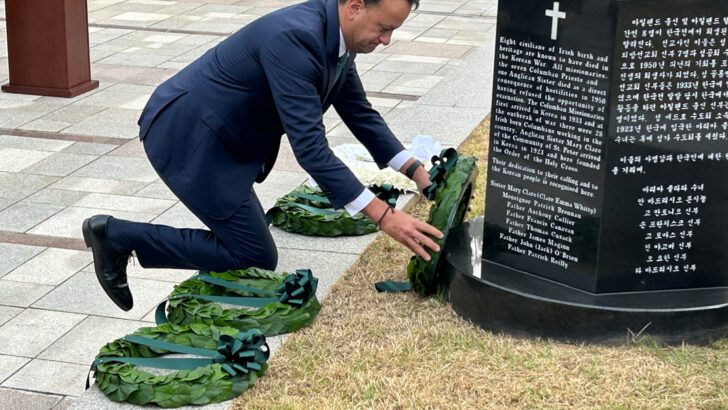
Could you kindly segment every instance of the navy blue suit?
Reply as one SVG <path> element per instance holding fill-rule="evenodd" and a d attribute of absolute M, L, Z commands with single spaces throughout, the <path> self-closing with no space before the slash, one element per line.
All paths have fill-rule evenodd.
<path fill-rule="evenodd" d="M 265 223 L 262 209 L 252 189 L 253 183 L 263 181 L 274 165 L 282 133 L 286 133 L 298 162 L 317 182 L 336 208 L 342 208 L 365 189 L 347 167 L 333 154 L 326 141 L 322 115 L 332 104 L 345 123 L 382 168 L 404 148 L 367 100 L 354 64 L 355 53 L 350 53 L 338 80 L 334 81 L 339 49 L 338 5 L 336 0 L 313 0 L 273 12 L 251 23 L 222 42 L 158 87 L 152 95 L 139 120 L 141 138 L 150 161 L 162 179 L 187 207 L 212 230 L 176 229 L 158 225 L 116 222 L 109 225 L 109 239 L 119 248 L 135 250 L 142 266 L 221 270 L 251 266 L 274 268 L 277 260 L 275 246 Z"/>

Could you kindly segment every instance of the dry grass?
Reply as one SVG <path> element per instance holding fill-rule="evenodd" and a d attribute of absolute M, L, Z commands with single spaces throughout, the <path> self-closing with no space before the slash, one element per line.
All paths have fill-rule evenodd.
<path fill-rule="evenodd" d="M 385 235 L 380 235 L 336 284 L 324 302 L 318 319 L 312 326 L 292 335 L 271 360 L 268 374 L 234 402 L 232 408 L 521 408 L 728 408 L 728 342 L 723 341 L 706 346 L 662 347 L 646 342 L 635 345 L 613 347 L 567 344 L 546 340 L 515 338 L 484 331 L 459 318 L 444 301 L 434 298 L 423 299 L 413 294 L 378 294 L 372 285 L 379 280 L 404 280 L 409 252 Z M 461 152 L 485 158 L 487 126 L 485 121 L 460 148 Z M 480 181 L 470 215 L 483 215 L 485 163 L 480 161 Z M 427 213 L 427 204 L 421 202 L 411 211 L 423 219 Z"/>

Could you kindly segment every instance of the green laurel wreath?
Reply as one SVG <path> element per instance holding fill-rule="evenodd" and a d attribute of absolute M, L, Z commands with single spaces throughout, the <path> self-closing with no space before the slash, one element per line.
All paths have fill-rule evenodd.
<path fill-rule="evenodd" d="M 424 195 L 435 202 L 430 209 L 427 222 L 445 234 L 442 239 L 432 238 L 443 249 L 446 242 L 448 232 L 463 221 L 470 200 L 470 196 L 478 171 L 476 165 L 476 158 L 468 156 L 459 156 L 453 148 L 442 151 L 441 156 L 433 158 L 433 164 L 437 164 L 430 171 L 430 180 L 434 183 L 424 191 Z M 414 291 L 421 295 L 433 294 L 437 290 L 439 283 L 439 275 L 438 268 L 441 252 L 435 252 L 426 247 L 431 258 L 429 262 L 417 256 L 412 257 L 407 267 L 408 278 Z"/>
<path fill-rule="evenodd" d="M 330 201 L 326 198 L 321 190 L 303 185 L 296 188 L 288 194 L 277 200 L 274 206 L 266 214 L 267 222 L 289 232 L 313 236 L 322 236 L 331 237 L 347 235 L 363 235 L 377 231 L 378 227 L 373 221 L 361 213 L 351 216 L 344 210 L 333 210 Z"/>
<path fill-rule="evenodd" d="M 123 363 L 114 360 L 132 360 L 157 358 L 169 351 L 139 344 L 122 338 L 109 343 L 102 347 L 93 366 L 97 386 L 108 398 L 115 402 L 126 401 L 138 405 L 154 403 L 162 407 L 177 407 L 188 404 L 205 404 L 224 401 L 237 396 L 255 383 L 267 370 L 268 349 L 260 350 L 265 338 L 255 331 L 240 333 L 236 328 L 211 326 L 198 323 L 184 326 L 170 324 L 139 328 L 132 336 L 152 339 L 188 347 L 218 351 L 218 357 L 209 360 L 211 364 L 161 375 L 156 375 L 137 368 L 141 364 Z M 176 360 L 159 358 L 158 361 Z"/>
<path fill-rule="evenodd" d="M 222 287 L 193 278 L 176 285 L 171 293 L 167 311 L 169 323 L 184 325 L 196 323 L 219 326 L 227 326 L 242 330 L 257 328 L 266 336 L 295 331 L 312 323 L 321 307 L 315 295 L 316 283 L 308 293 L 300 306 L 280 301 L 266 304 L 259 308 L 224 308 L 221 304 L 190 297 L 175 299 L 175 295 L 182 295 L 186 294 L 231 297 L 245 297 L 258 296 L 251 292 Z M 210 272 L 209 275 L 216 278 L 265 291 L 273 292 L 285 285 L 290 275 L 286 273 L 278 273 L 253 267 L 243 270 L 233 270 L 225 272 Z"/>

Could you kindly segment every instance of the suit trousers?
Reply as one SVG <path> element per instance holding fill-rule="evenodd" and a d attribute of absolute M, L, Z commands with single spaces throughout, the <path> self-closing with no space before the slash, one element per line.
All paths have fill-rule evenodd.
<path fill-rule="evenodd" d="M 128 221 L 111 218 L 107 227 L 107 233 L 112 247 L 129 251 L 134 251 L 141 265 L 146 268 L 162 268 L 195 269 L 203 271 L 224 271 L 232 269 L 243 269 L 253 266 L 274 271 L 278 258 L 276 246 L 268 228 L 263 209 L 252 187 L 237 210 L 227 218 L 217 219 L 196 210 L 185 201 L 163 177 L 161 178 L 180 199 L 209 229 L 179 229 L 164 225 Z M 215 201 L 215 197 L 209 197 L 208 201 Z"/>

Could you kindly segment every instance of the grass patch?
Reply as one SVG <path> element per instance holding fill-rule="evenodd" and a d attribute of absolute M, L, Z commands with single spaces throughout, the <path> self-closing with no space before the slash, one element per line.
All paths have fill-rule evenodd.
<path fill-rule="evenodd" d="M 626 346 L 601 346 L 568 344 L 549 340 L 516 338 L 484 331 L 457 316 L 448 304 L 437 298 L 421 298 L 413 294 L 378 294 L 373 283 L 383 280 L 406 280 L 405 268 L 410 256 L 410 251 L 381 233 L 331 290 L 315 323 L 291 336 L 270 361 L 269 373 L 252 388 L 234 401 L 232 409 L 255 408 L 501 408 L 511 407 L 564 408 L 728 408 L 728 343 L 724 340 L 705 346 L 664 347 L 648 341 Z M 459 148 L 461 153 L 478 156 L 480 173 L 467 219 L 483 215 L 488 124 L 487 118 Z M 425 220 L 429 204 L 421 200 L 409 212 Z"/>

